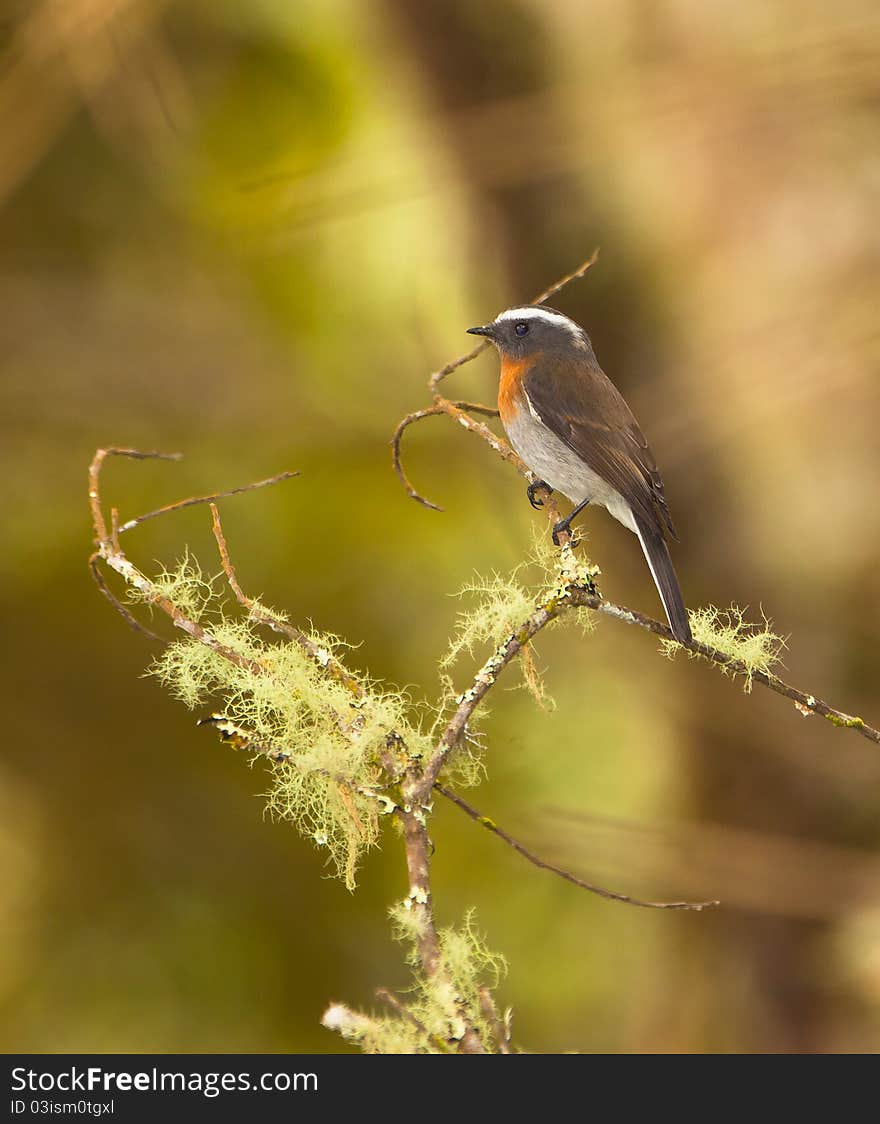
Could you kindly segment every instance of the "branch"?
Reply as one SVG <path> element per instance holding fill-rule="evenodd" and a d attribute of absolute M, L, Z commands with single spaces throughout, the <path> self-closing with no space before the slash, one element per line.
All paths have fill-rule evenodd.
<path fill-rule="evenodd" d="M 263 480 L 210 495 L 198 497 L 192 497 L 161 507 L 129 520 L 117 528 L 118 534 L 128 531 L 147 521 L 178 510 L 192 506 L 209 503 L 213 505 L 216 500 L 271 486 L 283 481 L 300 475 L 299 471 L 285 471 L 272 477 Z"/>
<path fill-rule="evenodd" d="M 457 707 L 445 728 L 434 752 L 424 768 L 422 776 L 423 798 L 435 784 L 438 776 L 448 757 L 458 744 L 465 732 L 469 721 L 477 707 L 496 682 L 500 674 L 538 632 L 558 616 L 559 608 L 554 599 L 538 607 L 507 639 L 489 658 L 476 673 L 472 686 L 459 699 Z"/>
<path fill-rule="evenodd" d="M 428 385 L 432 393 L 437 393 L 436 388 L 441 381 L 454 371 L 472 360 L 488 349 L 490 345 L 488 340 L 483 340 L 469 352 L 461 355 L 430 375 Z"/>
<path fill-rule="evenodd" d="M 391 440 L 393 467 L 404 489 L 409 497 L 429 509 L 442 512 L 444 509 L 426 498 L 413 487 L 403 467 L 400 448 L 403 435 L 407 428 L 413 424 L 427 417 L 435 416 L 444 412 L 443 406 L 435 405 L 425 409 L 413 412 L 402 419 L 398 424 Z"/>
<path fill-rule="evenodd" d="M 120 455 L 145 459 L 162 455 L 126 449 L 98 449 L 89 469 L 89 500 L 98 548 L 89 564 L 99 588 L 132 625 L 140 625 L 133 616 L 109 591 L 97 565 L 102 559 L 147 601 L 168 616 L 175 626 L 232 663 L 261 675 L 271 675 L 271 669 L 226 647 L 211 632 L 176 607 L 125 555 L 118 543 L 119 523 L 114 509 L 110 530 L 103 513 L 100 484 L 101 469 L 107 456 Z M 426 824 L 427 810 L 417 796 L 422 788 L 419 762 L 412 762 L 401 784 L 403 806 L 397 805 L 379 790 L 352 785 L 348 779 L 323 770 L 314 770 L 337 783 L 385 804 L 384 811 L 393 811 L 402 822 L 409 883 L 408 900 L 419 930 L 418 949 L 423 971 L 428 978 L 444 980 L 446 976 L 432 907 L 430 877 L 431 846 Z M 358 701 L 365 697 L 364 688 L 339 660 L 296 627 L 270 613 L 243 592 L 233 566 L 214 497 L 209 496 L 173 503 L 121 526 L 134 527 L 149 517 L 157 517 L 196 503 L 210 503 L 213 529 L 223 570 L 234 596 L 252 618 L 298 644 L 332 678 L 343 684 Z M 289 755 L 282 749 L 260 745 L 222 715 L 213 715 L 202 722 L 214 725 L 232 744 L 258 752 L 274 761 L 290 761 Z M 479 1034 L 461 1009 L 465 1031 L 456 1047 L 465 1053 L 485 1053 Z M 340 714 L 335 718 L 349 737 L 358 737 L 358 719 L 347 724 Z M 388 730 L 388 744 L 405 751 L 405 745 L 397 731 Z M 389 747 L 389 762 L 382 762 L 395 783 L 401 774 L 394 768 Z M 283 474 L 254 486 L 262 487 L 294 474 Z M 249 485 L 225 494 L 236 494 L 253 488 Z"/>
<path fill-rule="evenodd" d="M 395 1011 L 398 1016 L 412 1025 L 441 1053 L 452 1053 L 448 1043 L 437 1035 L 431 1033 L 417 1017 L 398 998 L 389 988 L 380 987 L 375 990 L 376 997 L 384 1002 Z"/>
<path fill-rule="evenodd" d="M 224 574 L 237 601 L 247 610 L 249 617 L 299 645 L 327 674 L 345 687 L 358 700 L 363 699 L 365 694 L 363 687 L 356 677 L 324 647 L 314 642 L 306 633 L 278 616 L 268 612 L 253 599 L 245 595 L 237 579 L 235 569 L 230 558 L 216 503 L 210 502 L 212 518 L 212 528 Z M 297 474 L 287 473 L 251 487 L 260 487 Z M 248 489 L 242 488 L 234 491 L 239 492 Z"/>
<path fill-rule="evenodd" d="M 100 484 L 101 469 L 108 456 L 121 456 L 138 459 L 155 459 L 180 460 L 180 454 L 166 454 L 115 447 L 97 450 L 89 469 L 89 499 L 98 550 L 90 558 L 90 569 L 100 589 L 131 625 L 141 627 L 130 612 L 111 594 L 98 569 L 98 561 L 102 560 L 152 605 L 168 616 L 175 626 L 235 665 L 263 675 L 268 671 L 263 665 L 238 653 L 219 642 L 210 631 L 184 613 L 157 589 L 153 582 L 133 565 L 119 546 L 116 533 L 117 523 L 114 510 L 112 530 L 108 530 L 102 507 Z"/>
<path fill-rule="evenodd" d="M 676 641 L 667 625 L 638 611 L 603 599 L 594 588 L 571 582 L 540 605 L 514 629 L 476 673 L 471 687 L 459 697 L 458 704 L 441 735 L 436 748 L 423 771 L 424 783 L 434 785 L 441 770 L 465 733 L 472 715 L 503 671 L 538 633 L 563 613 L 573 608 L 585 608 L 646 630 L 687 650 L 733 673 L 747 676 L 767 689 L 794 702 L 802 714 L 816 713 L 838 727 L 853 729 L 875 744 L 880 744 L 880 731 L 868 725 L 860 717 L 852 716 L 766 672 L 754 670 L 727 654 L 695 640 L 682 644 Z M 570 546 L 564 545 L 561 551 L 564 567 L 568 568 L 565 559 Z"/>
<path fill-rule="evenodd" d="M 596 247 L 589 258 L 587 259 L 571 273 L 567 274 L 552 284 L 534 299 L 533 304 L 543 304 L 571 282 L 582 278 L 591 267 L 595 264 L 599 257 L 599 247 Z"/>
<path fill-rule="evenodd" d="M 510 1011 L 507 1012 L 508 1018 L 503 1020 L 499 1015 L 493 998 L 489 988 L 484 986 L 479 989 L 479 993 L 481 1009 L 493 1033 L 500 1054 L 512 1054 L 509 1027 L 509 1019 Z"/>
<path fill-rule="evenodd" d="M 501 839 L 530 863 L 540 869 L 548 871 L 576 886 L 603 898 L 634 906 L 660 910 L 699 911 L 720 905 L 718 900 L 696 902 L 686 901 L 645 901 L 587 882 L 571 873 L 546 861 L 527 849 L 524 845 L 500 827 L 491 819 L 483 815 L 456 793 L 437 782 L 433 788 L 465 813 L 470 818 Z"/>
<path fill-rule="evenodd" d="M 407 770 L 401 788 L 403 804 L 384 808 L 394 812 L 402 823 L 409 884 L 408 902 L 419 928 L 418 949 L 422 968 L 427 978 L 436 978 L 446 974 L 441 959 L 440 944 L 433 911 L 430 877 L 430 858 L 433 850 L 427 830 L 425 802 L 420 797 L 423 787 L 421 770 L 413 763 Z M 301 646 L 319 665 L 326 674 L 342 684 L 359 700 L 366 696 L 363 687 L 341 662 L 294 626 L 266 612 L 242 591 L 230 558 L 217 507 L 211 503 L 213 531 L 224 572 L 236 598 L 252 618 L 281 633 Z M 468 1053 L 485 1053 L 478 1034 L 465 1020 L 466 1029 L 461 1041 L 461 1051 Z M 405 751 L 405 744 L 397 731 L 388 730 L 388 742 Z M 399 778 L 390 754 L 382 764 L 393 781 Z M 388 802 L 388 798 L 375 791 L 358 788 L 363 794 Z M 359 723 L 357 719 L 346 727 L 346 731 L 356 736 Z M 332 777 L 338 782 L 347 783 L 344 778 Z"/>
<path fill-rule="evenodd" d="M 391 441 L 392 449 L 393 467 L 408 496 L 429 509 L 443 512 L 444 509 L 426 498 L 414 488 L 403 467 L 401 453 L 401 442 L 405 431 L 413 424 L 425 418 L 445 413 L 457 416 L 455 410 L 470 423 L 471 419 L 465 411 L 491 417 L 498 417 L 498 409 L 468 402 L 452 402 L 442 399 L 430 407 L 409 414 L 398 423 Z"/>
<path fill-rule="evenodd" d="M 767 689 L 793 702 L 801 714 L 815 714 L 824 718 L 836 727 L 854 730 L 873 743 L 880 744 L 880 730 L 869 725 L 861 718 L 842 711 L 811 693 L 807 693 L 772 674 L 750 669 L 740 661 L 705 644 L 693 640 L 679 646 L 735 674 L 747 676 Z M 571 606 L 585 607 L 628 624 L 633 624 L 666 640 L 676 640 L 667 625 L 638 611 L 601 598 L 573 587 L 569 591 Z"/>
<path fill-rule="evenodd" d="M 324 777 L 353 793 L 364 796 L 378 803 L 383 814 L 389 814 L 396 810 L 396 805 L 381 787 L 361 785 L 340 774 L 321 768 L 303 770 L 289 752 L 278 746 L 264 743 L 250 731 L 232 721 L 228 716 L 220 713 L 214 713 L 198 719 L 197 726 L 211 726 L 218 732 L 223 742 L 237 750 L 259 755 L 274 763 L 287 763 L 305 773 Z"/>
<path fill-rule="evenodd" d="M 99 590 L 133 630 L 140 633 L 150 639 L 164 643 L 164 639 L 144 626 L 116 596 L 108 586 L 100 569 L 99 563 L 101 555 L 96 551 L 90 556 L 88 563 L 91 574 Z"/>
<path fill-rule="evenodd" d="M 628 624 L 633 624 L 667 640 L 677 642 L 666 625 L 639 612 L 603 599 L 594 588 L 568 586 L 564 597 L 552 605 L 538 606 L 517 633 L 512 634 L 479 671 L 470 690 L 460 698 L 458 707 L 441 738 L 436 751 L 426 768 L 426 777 L 433 784 L 448 755 L 466 730 L 468 720 L 499 674 L 534 636 L 564 609 L 574 606 L 584 607 Z M 415 491 L 404 472 L 400 458 L 400 440 L 406 428 L 425 417 L 445 413 L 482 440 L 504 461 L 530 482 L 537 480 L 509 445 L 486 425 L 469 415 L 477 409 L 464 402 L 457 403 L 441 396 L 436 387 L 442 379 L 481 353 L 489 345 L 485 342 L 470 352 L 457 358 L 430 376 L 428 384 L 434 399 L 432 406 L 409 414 L 398 426 L 393 439 L 395 468 L 408 493 L 427 507 L 443 510 Z M 851 729 L 875 744 L 880 744 L 880 731 L 866 723 L 862 718 L 840 710 L 812 693 L 796 688 L 773 674 L 749 668 L 734 658 L 696 640 L 679 646 L 735 674 L 749 675 L 752 681 L 793 702 L 802 715 L 817 714 L 839 728 Z M 589 259 L 545 290 L 532 303 L 542 303 L 572 281 L 583 277 L 599 256 L 596 249 Z M 551 496 L 545 492 L 544 506 L 551 525 L 558 520 L 558 512 Z M 569 535 L 560 535 L 562 549 L 570 548 L 574 543 Z"/>
<path fill-rule="evenodd" d="M 165 453 L 154 451 L 143 451 L 121 447 L 110 447 L 97 450 L 89 468 L 89 499 L 93 522 L 98 542 L 102 543 L 108 539 L 107 528 L 100 502 L 99 481 L 100 473 L 105 459 L 110 456 L 117 456 L 135 459 L 154 459 L 176 461 L 182 459 L 182 453 Z"/>

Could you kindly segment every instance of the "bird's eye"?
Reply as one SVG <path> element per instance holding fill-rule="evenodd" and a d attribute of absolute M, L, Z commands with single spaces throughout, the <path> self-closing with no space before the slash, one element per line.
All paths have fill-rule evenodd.
<path fill-rule="evenodd" d="M 514 329 L 517 336 L 523 336 L 527 334 L 529 330 L 529 326 L 527 322 L 520 321 L 516 323 Z"/>

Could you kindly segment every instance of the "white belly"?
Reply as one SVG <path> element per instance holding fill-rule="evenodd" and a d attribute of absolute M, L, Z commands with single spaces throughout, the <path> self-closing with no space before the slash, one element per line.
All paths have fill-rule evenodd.
<path fill-rule="evenodd" d="M 526 409 L 521 410 L 505 428 L 514 449 L 531 471 L 574 503 L 578 504 L 586 500 L 606 508 L 612 516 L 633 532 L 637 533 L 630 507 L 619 493 L 598 475 L 571 449 Z"/>

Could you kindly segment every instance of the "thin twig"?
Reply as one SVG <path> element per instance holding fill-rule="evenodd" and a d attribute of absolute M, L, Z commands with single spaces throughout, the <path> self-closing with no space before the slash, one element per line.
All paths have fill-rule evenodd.
<path fill-rule="evenodd" d="M 439 383 L 455 370 L 476 358 L 490 346 L 489 340 L 483 340 L 469 352 L 461 355 L 430 375 L 428 382 L 428 388 L 434 394 Z"/>
<path fill-rule="evenodd" d="M 274 763 L 288 764 L 305 775 L 320 776 L 332 781 L 340 788 L 340 792 L 356 830 L 360 831 L 359 819 L 348 794 L 356 794 L 375 802 L 378 806 L 381 814 L 388 815 L 397 811 L 397 807 L 386 791 L 378 787 L 360 784 L 343 775 L 324 768 L 304 768 L 291 753 L 281 747 L 265 743 L 251 731 L 234 722 L 226 714 L 214 713 L 197 719 L 197 726 L 212 726 L 218 733 L 222 741 L 236 750 L 261 756 Z"/>
<path fill-rule="evenodd" d="M 436 393 L 438 384 L 450 374 L 478 356 L 490 346 L 489 341 L 484 340 L 469 352 L 458 357 L 431 374 L 428 381 L 429 388 L 432 393 Z M 598 246 L 589 258 L 575 270 L 561 278 L 531 300 L 533 305 L 543 303 L 571 282 L 584 276 L 589 269 L 598 260 L 599 252 Z"/>
<path fill-rule="evenodd" d="M 532 303 L 537 304 L 544 303 L 572 281 L 582 278 L 591 267 L 595 264 L 599 257 L 599 247 L 597 246 L 593 251 L 590 257 L 581 264 L 577 269 L 555 282 L 535 298 Z"/>
<path fill-rule="evenodd" d="M 440 511 L 445 509 L 426 498 L 414 488 L 403 467 L 401 453 L 401 443 L 404 433 L 409 426 L 425 418 L 448 412 L 450 407 L 461 412 L 465 416 L 470 413 L 476 413 L 488 417 L 497 417 L 500 412 L 495 408 L 476 403 L 461 401 L 450 403 L 445 399 L 441 399 L 434 406 L 414 412 L 401 419 L 396 428 L 391 441 L 393 458 L 393 467 L 408 496 L 429 509 Z"/>
<path fill-rule="evenodd" d="M 107 528 L 100 503 L 98 483 L 101 469 L 106 458 L 112 456 L 117 456 L 135 459 L 154 459 L 172 461 L 178 461 L 183 458 L 181 453 L 164 453 L 157 451 L 146 451 L 122 447 L 111 447 L 97 450 L 89 467 L 89 499 L 93 522 L 98 540 L 102 543 L 108 538 Z"/>
<path fill-rule="evenodd" d="M 271 486 L 300 475 L 299 471 L 285 471 L 272 477 L 242 486 L 206 496 L 192 497 L 163 506 L 127 521 L 118 528 L 118 534 L 131 530 L 147 521 L 185 508 L 202 504 L 212 504 L 217 500 Z"/>
<path fill-rule="evenodd" d="M 413 486 L 402 464 L 401 443 L 404 432 L 413 424 L 429 417 L 446 414 L 453 418 L 465 429 L 474 433 L 487 443 L 506 461 L 514 466 L 523 477 L 531 482 L 535 479 L 510 446 L 484 423 L 476 420 L 470 416 L 471 412 L 490 417 L 497 416 L 498 412 L 489 407 L 463 402 L 454 402 L 439 396 L 433 405 L 409 414 L 398 423 L 391 441 L 394 468 L 408 496 L 427 508 L 442 512 L 444 508 L 428 499 Z"/>
<path fill-rule="evenodd" d="M 202 644 L 237 666 L 259 674 L 267 673 L 266 667 L 226 646 L 198 622 L 185 614 L 150 581 L 128 558 L 108 530 L 101 503 L 100 476 L 102 466 L 107 456 L 116 455 L 145 459 L 179 459 L 179 454 L 168 455 L 129 449 L 112 448 L 97 450 L 89 469 L 89 501 L 98 548 L 90 565 L 93 575 L 97 575 L 97 559 L 102 560 L 140 594 L 150 604 L 168 616 L 174 625 Z M 111 601 L 119 610 L 124 608 L 112 596 Z M 104 583 L 96 578 L 100 589 Z"/>
<path fill-rule="evenodd" d="M 115 595 L 107 584 L 100 569 L 101 556 L 97 551 L 90 556 L 88 563 L 91 574 L 99 590 L 133 630 L 140 633 L 153 640 L 165 643 L 164 639 L 144 626 L 134 615 Z"/>
<path fill-rule="evenodd" d="M 638 899 L 585 881 L 571 873 L 546 861 L 529 850 L 520 842 L 500 827 L 491 819 L 483 815 L 457 794 L 439 783 L 434 783 L 434 789 L 465 813 L 470 818 L 501 839 L 534 866 L 554 874 L 568 882 L 603 898 L 638 907 L 662 910 L 701 911 L 721 904 L 716 900 L 698 902 L 684 901 L 650 901 Z"/>
<path fill-rule="evenodd" d="M 337 680 L 358 700 L 365 698 L 365 691 L 359 680 L 331 653 L 294 625 L 278 616 L 267 611 L 253 599 L 245 595 L 237 579 L 235 569 L 231 561 L 217 506 L 211 501 L 212 528 L 223 570 L 234 596 L 247 611 L 251 618 L 299 645 L 329 676 Z"/>
<path fill-rule="evenodd" d="M 493 407 L 467 401 L 455 401 L 453 404 L 456 408 L 471 413 L 475 413 L 490 417 L 500 417 L 500 412 L 497 407 Z"/>

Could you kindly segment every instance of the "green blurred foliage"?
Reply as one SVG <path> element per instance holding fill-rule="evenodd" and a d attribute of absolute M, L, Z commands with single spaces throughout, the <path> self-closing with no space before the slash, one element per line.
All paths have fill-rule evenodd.
<path fill-rule="evenodd" d="M 420 0 L 89 5 L 40 2 L 3 18 L 6 64 L 0 76 L 0 455 L 7 492 L 0 514 L 0 599 L 4 623 L 4 746 L 0 772 L 0 990 L 7 1050 L 340 1050 L 318 1018 L 330 998 L 370 1008 L 374 987 L 407 982 L 385 915 L 406 884 L 396 837 L 366 861 L 355 896 L 327 876 L 318 850 L 260 814 L 267 777 L 221 745 L 143 673 L 158 649 L 130 632 L 90 585 L 85 467 L 98 444 L 183 450 L 182 464 L 113 463 L 105 487 L 124 518 L 171 500 L 298 468 L 300 479 L 222 504 L 229 545 L 247 591 L 357 645 L 352 663 L 429 699 L 461 604 L 451 596 L 477 574 L 508 573 L 532 550 L 533 516 L 519 481 L 459 427 L 431 418 L 405 437 L 412 479 L 447 510 L 438 516 L 407 501 L 391 470 L 388 439 L 399 416 L 426 403 L 426 374 L 466 347 L 464 328 L 537 291 L 602 244 L 601 263 L 557 301 L 590 329 L 601 362 L 631 401 L 654 445 L 683 542 L 674 553 L 689 604 L 748 604 L 790 638 L 785 660 L 791 680 L 877 722 L 880 532 L 877 166 L 880 23 L 875 4 L 642 2 L 442 4 Z M 554 709 L 542 712 L 522 689 L 494 691 L 479 808 L 591 878 L 646 896 L 720 896 L 727 908 L 713 915 L 651 914 L 592 899 L 532 868 L 448 807 L 435 817 L 435 890 L 441 925 L 455 924 L 475 904 L 479 928 L 510 964 L 500 997 L 514 1006 L 516 1038 L 531 1050 L 875 1050 L 880 1042 L 880 861 L 876 856 L 880 760 L 871 746 L 756 690 L 748 696 L 704 665 L 663 659 L 649 638 L 606 621 L 588 636 L 562 629 L 537 645 Z M 629 535 L 598 513 L 583 520 L 609 595 L 657 611 L 643 562 Z M 140 563 L 171 565 L 187 545 L 210 568 L 214 551 L 206 510 L 196 508 L 139 528 L 127 547 Z M 491 402 L 497 369 L 489 356 L 451 378 L 450 393 Z"/>

